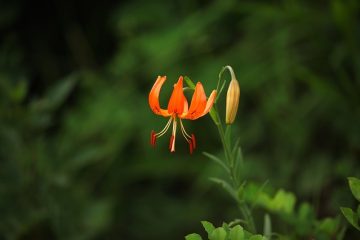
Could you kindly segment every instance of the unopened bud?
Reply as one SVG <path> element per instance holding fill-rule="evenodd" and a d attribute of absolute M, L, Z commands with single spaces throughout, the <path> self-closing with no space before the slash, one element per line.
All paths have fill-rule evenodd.
<path fill-rule="evenodd" d="M 238 81 L 236 80 L 235 75 L 232 70 L 229 69 L 231 73 L 232 79 L 229 85 L 227 93 L 226 102 L 226 124 L 232 124 L 234 121 L 237 113 L 240 95 L 240 87 Z"/>

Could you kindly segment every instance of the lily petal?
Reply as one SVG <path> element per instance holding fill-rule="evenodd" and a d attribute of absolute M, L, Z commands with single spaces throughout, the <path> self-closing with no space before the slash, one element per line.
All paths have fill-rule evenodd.
<path fill-rule="evenodd" d="M 174 86 L 174 88 L 171 96 L 169 101 L 168 108 L 168 113 L 171 114 L 177 114 L 179 117 L 186 109 L 185 105 L 187 104 L 187 102 L 183 92 L 183 78 L 184 77 L 180 76 L 178 81 Z"/>
<path fill-rule="evenodd" d="M 201 116 L 205 109 L 206 105 L 206 95 L 203 87 L 201 83 L 199 81 L 196 85 L 194 93 L 192 97 L 192 98 L 189 110 L 188 111 L 185 115 L 180 116 L 180 118 L 190 119 L 192 120 L 197 118 Z"/>
<path fill-rule="evenodd" d="M 186 114 L 188 111 L 188 106 L 189 108 L 188 103 L 188 102 L 185 96 L 184 101 L 184 107 L 183 114 L 182 115 Z"/>
<path fill-rule="evenodd" d="M 199 117 L 201 117 L 208 113 L 211 109 L 214 103 L 217 93 L 217 91 L 215 90 L 213 90 L 209 97 L 207 101 L 206 106 L 203 112 Z"/>
<path fill-rule="evenodd" d="M 166 79 L 166 76 L 158 76 L 156 81 L 151 90 L 149 94 L 149 104 L 151 109 L 155 114 L 164 116 L 165 117 L 170 116 L 170 115 L 167 110 L 160 108 L 159 100 L 159 96 L 161 88 Z"/>

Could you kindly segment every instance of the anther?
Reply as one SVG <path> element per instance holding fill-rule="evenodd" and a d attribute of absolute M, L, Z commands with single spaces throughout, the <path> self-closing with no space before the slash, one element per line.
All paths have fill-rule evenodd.
<path fill-rule="evenodd" d="M 193 145 L 193 144 L 191 140 L 188 141 L 189 145 L 190 154 L 194 153 L 193 152 L 193 148 L 194 150 Z"/>
<path fill-rule="evenodd" d="M 191 140 L 193 147 L 194 150 L 196 147 L 196 142 L 195 135 L 193 134 L 191 134 Z"/>
<path fill-rule="evenodd" d="M 152 146 L 155 146 L 156 140 L 156 135 L 155 131 L 152 130 L 151 132 L 151 136 L 150 143 Z"/>

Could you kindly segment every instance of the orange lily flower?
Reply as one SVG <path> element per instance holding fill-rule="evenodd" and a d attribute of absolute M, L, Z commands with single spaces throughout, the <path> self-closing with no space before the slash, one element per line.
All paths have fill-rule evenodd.
<path fill-rule="evenodd" d="M 188 107 L 188 102 L 183 92 L 183 76 L 179 77 L 178 81 L 175 85 L 169 101 L 167 109 L 161 109 L 159 102 L 159 96 L 161 88 L 166 79 L 166 76 L 158 76 L 158 77 L 149 94 L 149 104 L 152 111 L 156 114 L 165 117 L 169 117 L 169 120 L 163 129 L 159 132 L 151 131 L 151 137 L 150 144 L 155 147 L 156 139 L 164 135 L 173 123 L 172 128 L 172 134 L 170 140 L 169 148 L 171 152 L 175 152 L 175 143 L 177 126 L 177 122 L 179 121 L 182 134 L 187 142 L 189 143 L 190 152 L 191 154 L 196 147 L 195 134 L 188 134 L 183 126 L 182 119 L 196 120 L 209 112 L 214 102 L 216 95 L 216 90 L 213 90 L 207 101 L 203 85 L 199 82 L 197 83 L 191 101 L 190 107 Z"/>

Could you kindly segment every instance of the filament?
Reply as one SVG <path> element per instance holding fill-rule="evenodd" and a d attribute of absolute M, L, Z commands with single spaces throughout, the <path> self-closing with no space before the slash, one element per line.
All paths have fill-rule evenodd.
<path fill-rule="evenodd" d="M 190 141 L 188 140 L 192 138 L 191 137 L 186 131 L 182 123 L 181 118 L 180 120 L 180 124 L 182 133 L 184 137 L 187 141 Z"/>
<path fill-rule="evenodd" d="M 165 126 L 160 132 L 155 134 L 155 135 L 157 138 L 160 137 L 166 133 L 169 128 L 170 125 L 173 119 L 174 118 L 170 118 L 166 125 Z"/>

